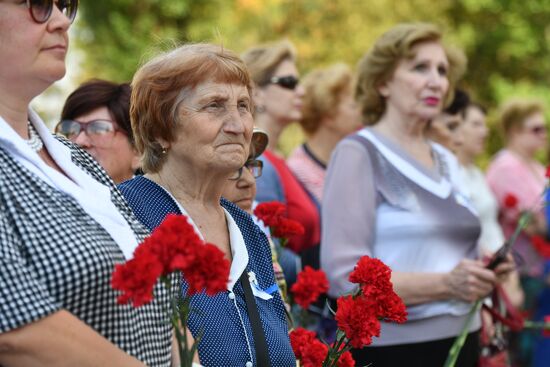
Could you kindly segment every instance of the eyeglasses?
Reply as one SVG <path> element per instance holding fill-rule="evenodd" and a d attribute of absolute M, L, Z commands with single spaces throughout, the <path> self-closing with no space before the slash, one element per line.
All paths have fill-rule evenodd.
<path fill-rule="evenodd" d="M 77 12 L 78 4 L 78 0 L 26 0 L 27 7 L 29 8 L 30 15 L 35 22 L 41 24 L 46 22 L 50 17 L 53 11 L 54 2 L 57 8 L 69 19 L 71 23 L 74 21 Z"/>
<path fill-rule="evenodd" d="M 546 134 L 547 132 L 547 127 L 545 126 L 536 126 L 529 128 L 529 132 L 533 133 L 534 134 L 539 135 Z"/>
<path fill-rule="evenodd" d="M 112 134 L 116 131 L 120 131 L 120 129 L 116 128 L 112 121 L 104 120 L 100 119 L 94 120 L 84 123 L 74 120 L 66 119 L 59 122 L 55 128 L 55 132 L 64 136 L 70 140 L 76 138 L 83 129 L 91 139 Z"/>
<path fill-rule="evenodd" d="M 272 77 L 269 82 L 272 84 L 276 84 L 286 89 L 293 90 L 294 90 L 299 83 L 299 79 L 295 76 L 289 75 L 290 76 Z"/>
<path fill-rule="evenodd" d="M 243 169 L 246 168 L 248 169 L 255 179 L 260 177 L 262 173 L 263 166 L 263 162 L 260 160 L 255 159 L 251 159 L 246 162 L 244 166 L 238 169 L 229 179 L 230 180 L 234 180 L 234 181 L 238 180 L 242 177 Z"/>

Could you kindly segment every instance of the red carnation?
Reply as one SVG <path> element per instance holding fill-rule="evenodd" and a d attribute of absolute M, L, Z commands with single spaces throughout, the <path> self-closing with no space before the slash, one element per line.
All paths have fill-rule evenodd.
<path fill-rule="evenodd" d="M 532 245 L 541 256 L 545 258 L 550 258 L 550 243 L 546 241 L 543 237 L 539 236 L 533 236 L 532 235 L 531 240 Z"/>
<path fill-rule="evenodd" d="M 301 366 L 306 367 L 321 367 L 328 354 L 328 346 L 317 339 L 314 339 L 308 344 L 303 347 L 302 350 Z"/>
<path fill-rule="evenodd" d="M 161 224 L 136 249 L 134 253 L 134 258 L 140 258 L 142 251 L 152 252 L 156 257 L 163 267 L 162 275 L 165 276 L 176 270 L 182 270 L 190 263 L 194 260 L 195 252 L 195 247 L 202 246 L 203 242 L 185 216 L 179 215 L 169 214 Z"/>
<path fill-rule="evenodd" d="M 189 296 L 204 290 L 209 295 L 214 295 L 227 289 L 227 281 L 229 276 L 230 264 L 222 252 L 214 244 L 206 244 L 195 247 L 196 255 L 193 264 L 184 269 L 183 276 L 189 285 L 188 294 Z"/>
<path fill-rule="evenodd" d="M 546 337 L 550 337 L 550 315 L 545 315 L 543 321 L 544 319 L 545 326 L 543 329 L 543 336 Z"/>
<path fill-rule="evenodd" d="M 516 208 L 516 207 L 518 203 L 518 199 L 514 194 L 508 193 L 504 198 L 504 199 L 503 203 L 505 208 L 511 209 Z"/>
<path fill-rule="evenodd" d="M 143 252 L 143 256 L 132 259 L 123 264 L 117 264 L 114 271 L 111 282 L 113 288 L 123 292 L 116 301 L 120 304 L 125 304 L 131 301 L 134 307 L 138 307 L 144 304 L 151 302 L 153 298 L 153 290 L 158 278 L 161 275 L 162 267 L 161 263 L 157 261 L 156 257 L 150 253 Z"/>
<path fill-rule="evenodd" d="M 265 225 L 270 227 L 278 225 L 280 218 L 286 216 L 286 207 L 283 203 L 276 201 L 266 202 L 258 204 L 254 210 L 254 215 L 264 222 Z"/>
<path fill-rule="evenodd" d="M 305 232 L 303 225 L 299 222 L 286 217 L 286 206 L 278 201 L 273 201 L 271 202 L 265 202 L 260 204 L 255 208 L 254 213 L 264 224 L 270 228 L 272 236 L 281 240 L 281 246 L 287 246 L 289 237 L 303 235 Z M 292 244 L 289 244 L 289 248 L 298 253 L 303 250 L 303 248 L 299 248 Z"/>
<path fill-rule="evenodd" d="M 300 305 L 304 309 L 308 309 L 309 305 L 318 299 L 320 295 L 327 292 L 329 288 L 328 280 L 325 274 L 322 270 L 316 270 L 309 266 L 305 266 L 304 270 L 298 274 L 296 282 L 292 285 L 291 289 L 295 302 Z"/>
<path fill-rule="evenodd" d="M 354 367 L 355 365 L 355 361 L 350 351 L 345 351 L 339 358 L 337 362 L 337 367 Z"/>
<path fill-rule="evenodd" d="M 292 236 L 299 235 L 303 235 L 305 231 L 302 224 L 294 220 L 287 218 L 281 217 L 277 225 L 273 227 L 273 231 L 272 236 L 279 238 L 288 238 Z"/>
<path fill-rule="evenodd" d="M 309 344 L 314 340 L 316 336 L 314 332 L 306 329 L 299 327 L 290 332 L 289 336 L 292 349 L 297 359 L 301 359 L 303 356 L 302 351 L 305 346 Z"/>
<path fill-rule="evenodd" d="M 391 269 L 381 261 L 379 259 L 371 258 L 367 256 L 363 256 L 359 260 L 349 277 L 350 282 L 360 284 L 363 294 L 367 297 L 376 297 L 381 294 L 384 294 L 392 290 L 391 277 Z"/>
<path fill-rule="evenodd" d="M 550 178 L 550 165 L 546 167 L 545 177 L 548 178 Z"/>
<path fill-rule="evenodd" d="M 159 277 L 165 277 L 175 271 L 181 271 L 189 284 L 189 295 L 205 290 L 207 294 L 211 295 L 225 290 L 228 281 L 230 264 L 221 251 L 213 245 L 204 243 L 200 238 L 185 216 L 171 214 L 135 249 L 133 258 L 124 264 L 116 265 L 112 279 L 113 288 L 122 291 L 122 295 L 118 297 L 118 303 L 126 303 L 132 301 L 135 308 L 153 300 L 153 289 Z"/>
<path fill-rule="evenodd" d="M 360 348 L 371 344 L 373 336 L 379 337 L 380 333 L 380 323 L 375 313 L 377 305 L 367 298 L 360 296 L 354 298 L 353 296 L 344 296 L 337 299 L 337 311 L 335 317 L 339 329 L 343 331 L 353 347 Z"/>
<path fill-rule="evenodd" d="M 386 321 L 392 321 L 398 323 L 402 323 L 406 322 L 407 318 L 407 314 L 406 307 L 401 298 L 392 290 L 385 294 L 379 295 L 377 301 L 379 308 L 377 313 L 378 317 Z"/>

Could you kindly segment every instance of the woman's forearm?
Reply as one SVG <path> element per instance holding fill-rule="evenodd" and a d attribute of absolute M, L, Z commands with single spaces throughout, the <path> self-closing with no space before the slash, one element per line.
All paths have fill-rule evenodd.
<path fill-rule="evenodd" d="M 450 272 L 444 273 L 422 273 L 394 272 L 392 275 L 392 281 L 394 285 L 394 289 L 407 305 L 411 305 L 436 301 L 452 299 L 460 300 L 466 302 L 473 302 L 479 299 L 487 296 L 498 282 L 497 274 L 493 271 L 486 268 L 484 263 L 480 260 L 462 259 Z M 508 271 L 513 268 L 513 264 L 509 263 L 502 263 L 496 270 L 497 272 L 502 271 Z"/>
<path fill-rule="evenodd" d="M 392 272 L 391 280 L 393 284 L 395 292 L 400 296 L 406 305 L 413 305 L 442 300 L 450 298 L 450 293 L 448 289 L 448 283 L 446 279 L 447 273 L 421 273 L 399 272 Z"/>
<path fill-rule="evenodd" d="M 91 366 L 113 366 L 144 367 L 145 365 L 133 357 L 118 348 L 91 328 L 67 311 L 62 310 L 42 319 L 6 333 L 0 334 L 0 365 L 8 367 L 15 366 L 36 367 L 57 366 L 55 367 L 72 366 L 86 367 Z"/>

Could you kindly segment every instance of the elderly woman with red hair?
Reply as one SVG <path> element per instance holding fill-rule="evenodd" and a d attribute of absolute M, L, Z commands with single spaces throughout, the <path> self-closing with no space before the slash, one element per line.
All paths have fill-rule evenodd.
<path fill-rule="evenodd" d="M 227 181 L 241 171 L 249 156 L 253 127 L 252 80 L 242 60 L 230 50 L 210 44 L 193 44 L 180 47 L 155 57 L 140 68 L 132 80 L 131 119 L 137 149 L 142 155 L 142 167 L 145 174 L 134 178 L 120 185 L 121 190 L 139 219 L 151 230 L 158 226 L 169 213 L 186 214 L 199 235 L 208 242 L 217 245 L 231 263 L 229 284 L 226 292 L 210 297 L 204 294 L 191 296 L 191 313 L 187 326 L 195 338 L 200 338 L 198 349 L 200 363 L 206 366 L 295 366 L 295 359 L 290 344 L 284 306 L 275 281 L 268 240 L 265 235 L 254 223 L 250 215 L 222 197 Z M 188 283 L 183 279 L 183 293 L 188 289 Z"/>

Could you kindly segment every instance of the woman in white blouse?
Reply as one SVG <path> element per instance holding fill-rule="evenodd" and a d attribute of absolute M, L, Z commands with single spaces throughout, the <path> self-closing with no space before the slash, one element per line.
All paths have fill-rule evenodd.
<path fill-rule="evenodd" d="M 498 222 L 498 216 L 499 208 L 498 203 L 486 180 L 483 172 L 475 164 L 475 159 L 484 152 L 485 144 L 489 131 L 486 124 L 486 111 L 483 106 L 471 102 L 465 110 L 464 118 L 459 129 L 462 143 L 456 153 L 462 167 L 464 185 L 473 206 L 477 211 L 481 224 L 481 233 L 478 241 L 480 254 L 487 256 L 497 251 L 504 242 L 504 234 Z M 515 270 L 503 285 L 512 302 L 516 307 L 520 307 L 523 301 L 523 292 L 520 287 L 518 275 Z"/>
<path fill-rule="evenodd" d="M 168 292 L 159 287 L 155 301 L 139 309 L 116 303 L 117 295 L 110 284 L 112 270 L 116 264 L 130 258 L 137 244 L 148 233 L 133 215 L 112 181 L 89 155 L 62 138 L 54 138 L 40 118 L 28 107 L 31 100 L 65 75 L 65 58 L 68 48 L 68 30 L 76 14 L 78 0 L 52 1 L 36 1 L 2 0 L 0 4 L 0 93 L 0 270 L 0 366 L 170 366 L 171 329 L 165 311 L 169 301 Z"/>

